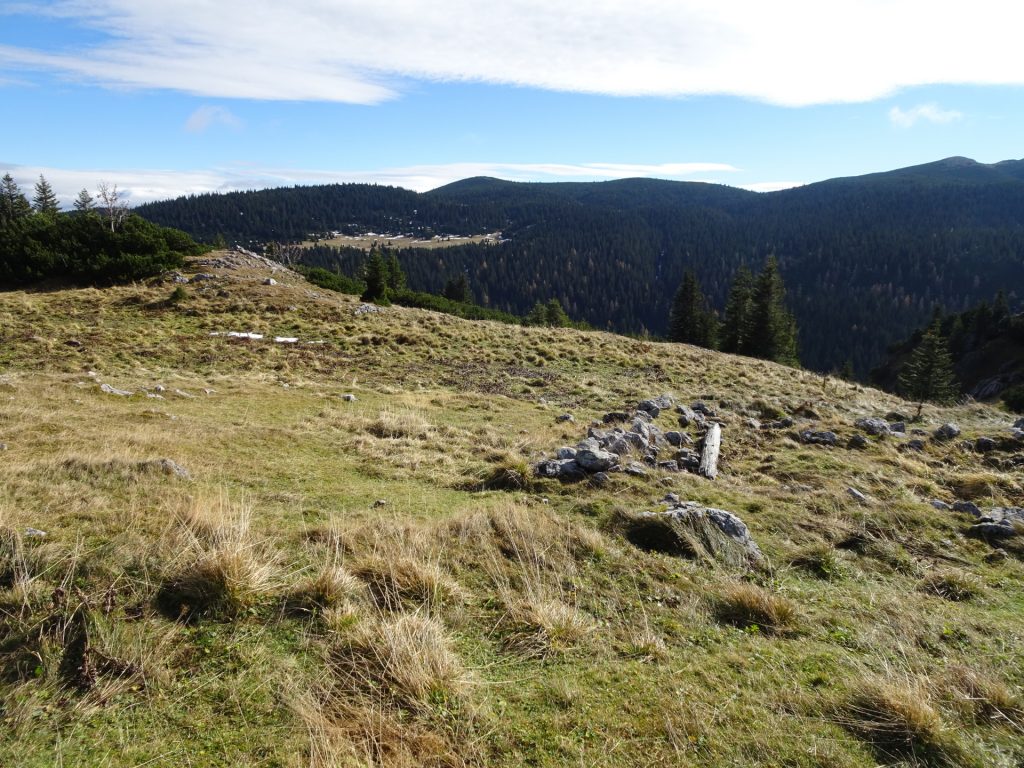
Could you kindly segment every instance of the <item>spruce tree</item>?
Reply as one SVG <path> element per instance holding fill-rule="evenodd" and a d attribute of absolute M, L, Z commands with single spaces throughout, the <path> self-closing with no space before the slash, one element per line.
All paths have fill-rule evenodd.
<path fill-rule="evenodd" d="M 94 199 L 86 188 L 82 188 L 73 204 L 76 211 L 83 212 L 93 211 L 94 207 Z"/>
<path fill-rule="evenodd" d="M 785 307 L 785 290 L 775 256 L 770 256 L 755 283 L 751 303 L 750 321 L 748 325 L 747 347 L 744 354 L 789 365 L 798 365 L 796 318 Z"/>
<path fill-rule="evenodd" d="M 563 308 L 560 302 L 557 298 L 551 298 L 545 306 L 545 324 L 552 327 L 569 327 L 571 324 L 571 320 Z"/>
<path fill-rule="evenodd" d="M 936 320 L 927 330 L 902 370 L 899 379 L 900 392 L 906 397 L 918 403 L 915 419 L 919 419 L 924 403 L 929 402 L 940 404 L 949 404 L 960 394 L 947 341 L 941 334 L 940 324 Z"/>
<path fill-rule="evenodd" d="M 444 297 L 457 302 L 468 303 L 472 303 L 472 295 L 469 288 L 468 280 L 464 272 L 457 277 L 450 278 L 446 283 L 442 292 Z"/>
<path fill-rule="evenodd" d="M 713 348 L 715 325 L 715 319 L 708 308 L 707 301 L 700 287 L 698 279 L 692 270 L 687 270 L 675 295 L 670 313 L 669 332 L 669 341 L 691 344 L 708 348 Z"/>
<path fill-rule="evenodd" d="M 387 287 L 389 292 L 396 293 L 405 290 L 407 282 L 405 274 L 399 262 L 397 255 L 392 251 L 389 255 L 385 263 L 387 275 Z"/>
<path fill-rule="evenodd" d="M 725 308 L 723 324 L 721 330 L 721 350 L 725 352 L 745 354 L 751 313 L 754 278 L 751 270 L 742 264 L 735 274 Z"/>
<path fill-rule="evenodd" d="M 19 187 L 8 172 L 0 181 L 0 226 L 26 216 L 31 213 L 31 206 Z"/>
<path fill-rule="evenodd" d="M 39 180 L 35 185 L 34 197 L 32 202 L 34 210 L 38 213 L 46 215 L 55 215 L 59 212 L 60 208 L 58 200 L 52 188 L 43 175 L 40 174 Z"/>
<path fill-rule="evenodd" d="M 387 302 L 389 270 L 381 253 L 378 249 L 373 249 L 364 268 L 363 278 L 366 284 L 366 289 L 361 297 L 363 301 Z"/>

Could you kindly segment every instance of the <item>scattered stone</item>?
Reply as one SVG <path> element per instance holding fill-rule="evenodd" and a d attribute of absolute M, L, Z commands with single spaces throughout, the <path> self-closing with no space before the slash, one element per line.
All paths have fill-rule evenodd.
<path fill-rule="evenodd" d="M 213 280 L 215 280 L 216 276 L 212 274 L 208 273 L 197 273 L 188 281 L 191 283 L 195 283 Z"/>
<path fill-rule="evenodd" d="M 631 462 L 625 466 L 623 470 L 626 474 L 637 477 L 646 477 L 648 473 L 647 469 L 644 465 L 637 462 Z"/>
<path fill-rule="evenodd" d="M 575 460 L 583 470 L 590 472 L 595 472 L 606 471 L 611 467 L 617 463 L 618 459 L 616 455 L 598 448 L 596 449 L 589 447 L 578 449 Z"/>
<path fill-rule="evenodd" d="M 684 434 L 677 431 L 669 431 L 664 434 L 665 440 L 671 445 L 675 447 L 682 447 L 684 440 Z"/>
<path fill-rule="evenodd" d="M 951 440 L 959 436 L 961 432 L 960 428 L 955 423 L 945 423 L 933 432 L 934 439 L 942 441 Z"/>
<path fill-rule="evenodd" d="M 32 527 L 27 527 L 25 530 L 24 537 L 29 538 L 40 539 L 48 537 L 48 532 Z"/>
<path fill-rule="evenodd" d="M 858 490 L 851 487 L 847 488 L 847 492 L 852 498 L 860 503 L 867 503 L 869 499 L 865 494 Z"/>
<path fill-rule="evenodd" d="M 915 428 L 911 430 L 911 434 L 918 436 L 923 437 L 927 436 L 927 432 L 924 430 L 919 428 Z"/>
<path fill-rule="evenodd" d="M 82 346 L 82 342 L 75 339 L 70 339 L 64 342 L 66 346 L 74 348 L 78 348 Z"/>
<path fill-rule="evenodd" d="M 0 452 L 3 452 L 8 450 L 9 449 L 7 444 L 5 443 L 0 443 Z"/>
<path fill-rule="evenodd" d="M 205 395 L 209 396 L 215 394 L 216 394 L 216 390 L 211 388 L 204 388 L 203 391 Z"/>
<path fill-rule="evenodd" d="M 835 446 L 838 439 L 836 433 L 829 431 L 822 431 L 804 430 L 799 435 L 801 442 L 808 444 L 817 444 L 829 446 Z"/>
<path fill-rule="evenodd" d="M 759 548 L 750 535 L 748 528 L 740 518 L 731 512 L 703 506 L 697 502 L 687 501 L 661 512 L 620 513 L 618 524 L 627 540 L 640 548 L 682 557 L 719 561 L 734 567 L 749 567 L 760 563 L 763 557 Z"/>
<path fill-rule="evenodd" d="M 629 414 L 622 412 L 612 412 L 605 414 L 602 418 L 602 423 L 607 424 L 622 423 L 629 420 Z"/>
<path fill-rule="evenodd" d="M 891 411 L 885 414 L 885 420 L 889 422 L 905 422 L 909 420 L 909 417 L 905 415 L 900 412 L 895 411 Z"/>
<path fill-rule="evenodd" d="M 673 460 L 667 460 L 665 461 L 661 461 L 657 463 L 658 468 L 666 471 L 673 472 L 677 472 L 682 471 L 677 461 Z"/>
<path fill-rule="evenodd" d="M 170 476 L 174 476 L 183 479 L 190 479 L 190 473 L 183 467 L 172 460 L 167 458 L 163 458 L 139 463 L 139 469 L 144 471 L 148 470 L 157 471 Z"/>
<path fill-rule="evenodd" d="M 193 399 L 196 397 L 191 394 L 180 389 L 174 389 L 173 394 L 181 398 L 186 399 Z"/>
<path fill-rule="evenodd" d="M 175 271 L 167 272 L 161 277 L 164 281 L 176 284 L 187 284 L 189 281 L 187 277 L 179 272 Z"/>
<path fill-rule="evenodd" d="M 906 430 L 906 426 L 904 422 L 892 422 L 888 425 L 891 432 L 897 435 L 901 435 L 905 434 Z"/>
<path fill-rule="evenodd" d="M 979 521 L 968 529 L 968 534 L 981 538 L 1009 538 L 1024 535 L 1024 507 L 994 507 L 977 519 Z"/>
<path fill-rule="evenodd" d="M 354 394 L 346 393 L 341 396 L 341 399 L 346 402 L 354 402 L 358 399 Z"/>
<path fill-rule="evenodd" d="M 606 472 L 597 472 L 591 476 L 590 480 L 591 484 L 597 487 L 602 487 L 612 480 Z"/>
<path fill-rule="evenodd" d="M 666 410 L 672 407 L 673 401 L 672 397 L 668 394 L 664 394 L 659 397 L 641 401 L 636 407 L 638 411 L 649 413 L 652 418 L 657 418 L 661 411 Z"/>
<path fill-rule="evenodd" d="M 161 384 L 158 384 L 153 387 L 154 392 L 158 393 L 162 393 L 167 390 L 165 386 Z"/>
<path fill-rule="evenodd" d="M 695 412 L 703 414 L 705 416 L 712 417 L 716 415 L 715 411 L 702 401 L 698 401 L 691 404 L 691 409 Z"/>
<path fill-rule="evenodd" d="M 273 338 L 275 343 L 292 344 L 297 344 L 299 340 L 297 337 L 285 337 L 277 336 Z"/>
<path fill-rule="evenodd" d="M 997 441 L 988 437 L 983 436 L 976 439 L 974 445 L 974 449 L 979 452 L 989 452 L 993 450 L 997 447 Z"/>
<path fill-rule="evenodd" d="M 982 514 L 981 510 L 974 502 L 968 501 L 956 501 L 952 506 L 953 511 L 972 515 L 973 517 L 980 518 Z"/>
<path fill-rule="evenodd" d="M 793 419 L 789 417 L 786 417 L 769 422 L 764 425 L 764 429 L 771 429 L 775 430 L 793 427 L 795 423 Z"/>
<path fill-rule="evenodd" d="M 100 390 L 105 393 L 125 397 L 131 397 L 134 393 L 130 391 L 117 389 L 106 383 L 101 383 L 99 386 Z"/>
<path fill-rule="evenodd" d="M 906 450 L 910 450 L 918 452 L 923 452 L 925 449 L 925 441 L 918 439 L 912 439 L 902 447 Z"/>
<path fill-rule="evenodd" d="M 564 413 L 556 417 L 555 421 L 559 423 L 568 423 L 572 424 L 576 421 L 573 415 L 568 413 Z"/>
<path fill-rule="evenodd" d="M 387 500 L 383 499 L 377 499 L 372 506 L 374 508 L 379 508 L 387 505 Z"/>
<path fill-rule="evenodd" d="M 748 418 L 744 420 L 744 425 L 748 427 L 749 429 L 758 430 L 761 428 L 761 422 L 754 418 Z"/>
<path fill-rule="evenodd" d="M 890 433 L 890 425 L 885 421 L 881 419 L 868 417 L 859 419 L 855 422 L 855 426 L 871 435 L 886 435 Z"/>
<path fill-rule="evenodd" d="M 1020 418 L 1013 424 L 1013 428 L 1018 429 L 1024 429 L 1024 418 Z"/>
<path fill-rule="evenodd" d="M 952 507 L 947 503 L 937 499 L 933 499 L 928 503 L 935 509 L 941 511 L 949 511 Z"/>
<path fill-rule="evenodd" d="M 861 434 L 854 434 L 847 443 L 847 448 L 861 450 L 867 448 L 868 444 L 867 438 Z"/>
<path fill-rule="evenodd" d="M 556 454 L 557 458 L 561 460 L 570 459 L 575 459 L 577 454 L 576 449 L 569 447 L 562 447 L 558 449 Z"/>
<path fill-rule="evenodd" d="M 370 314 L 380 313 L 382 309 L 376 305 L 364 303 L 356 307 L 353 311 L 353 315 L 360 316 Z"/>
<path fill-rule="evenodd" d="M 673 505 L 679 503 L 680 498 L 677 494 L 673 493 L 669 493 L 662 499 L 662 503 L 673 504 Z"/>
<path fill-rule="evenodd" d="M 274 286 L 278 284 L 276 280 L 273 278 L 267 278 L 263 281 L 263 285 L 270 286 Z"/>

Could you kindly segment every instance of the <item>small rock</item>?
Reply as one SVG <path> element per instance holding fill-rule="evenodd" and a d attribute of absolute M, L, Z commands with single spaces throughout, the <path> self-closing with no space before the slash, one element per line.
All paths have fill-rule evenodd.
<path fill-rule="evenodd" d="M 629 475 L 637 477 L 646 477 L 648 474 L 647 468 L 642 464 L 635 462 L 631 462 L 624 467 L 624 472 Z"/>
<path fill-rule="evenodd" d="M 31 538 L 40 539 L 45 538 L 49 535 L 47 532 L 33 527 L 26 527 L 24 535 L 27 538 Z"/>
<path fill-rule="evenodd" d="M 669 431 L 664 434 L 666 441 L 671 445 L 675 447 L 680 447 L 683 443 L 683 433 L 676 431 Z"/>
<path fill-rule="evenodd" d="M 989 510 L 978 519 L 978 523 L 968 528 L 968 535 L 984 538 L 1008 538 L 1020 536 L 1024 531 L 1024 507 L 996 507 Z"/>
<path fill-rule="evenodd" d="M 982 513 L 979 507 L 974 502 L 968 501 L 957 501 L 952 505 L 952 509 L 957 512 L 969 514 L 975 517 L 981 517 Z"/>
<path fill-rule="evenodd" d="M 195 283 L 217 279 L 215 275 L 208 273 L 198 273 L 189 280 L 190 283 Z"/>
<path fill-rule="evenodd" d="M 904 422 L 892 422 L 889 424 L 889 428 L 892 433 L 899 435 L 905 434 L 906 430 L 906 426 Z"/>
<path fill-rule="evenodd" d="M 761 422 L 754 418 L 748 418 L 743 422 L 749 429 L 758 430 L 761 428 Z"/>
<path fill-rule="evenodd" d="M 673 460 L 667 460 L 658 462 L 657 467 L 665 471 L 674 472 L 680 472 L 680 467 L 677 461 Z"/>
<path fill-rule="evenodd" d="M 203 391 L 205 395 L 209 396 L 215 394 L 216 394 L 216 390 L 209 388 L 204 388 Z"/>
<path fill-rule="evenodd" d="M 915 428 L 911 430 L 911 434 L 918 436 L 923 437 L 927 436 L 927 432 L 924 430 L 919 428 Z"/>
<path fill-rule="evenodd" d="M 905 449 L 914 451 L 919 452 L 923 452 L 925 449 L 925 444 L 923 440 L 917 439 L 912 439 L 905 445 Z"/>
<path fill-rule="evenodd" d="M 167 390 L 165 386 L 161 384 L 158 384 L 153 387 L 154 392 L 158 393 L 162 393 Z"/>
<path fill-rule="evenodd" d="M 348 402 L 355 402 L 357 399 L 355 395 L 350 393 L 341 395 L 343 401 Z"/>
<path fill-rule="evenodd" d="M 0 452 L 3 452 L 8 450 L 8 445 L 5 443 L 0 443 Z"/>
<path fill-rule="evenodd" d="M 834 432 L 828 431 L 820 431 L 804 430 L 799 435 L 801 442 L 808 444 L 817 444 L 829 446 L 836 446 L 838 437 Z"/>
<path fill-rule="evenodd" d="M 851 449 L 858 449 L 858 450 L 867 448 L 868 444 L 867 438 L 861 434 L 854 434 L 847 443 L 847 447 Z"/>
<path fill-rule="evenodd" d="M 596 472 L 590 478 L 590 483 L 597 487 L 602 487 L 608 483 L 611 479 L 610 475 L 605 472 Z"/>
<path fill-rule="evenodd" d="M 860 503 L 868 503 L 868 498 L 865 494 L 860 491 L 856 489 L 851 487 L 852 488 L 847 488 L 847 492 L 852 498 Z"/>
<path fill-rule="evenodd" d="M 955 423 L 945 423 L 933 432 L 933 438 L 941 441 L 952 440 L 959 436 L 961 432 L 960 428 Z"/>
<path fill-rule="evenodd" d="M 997 442 L 991 438 L 982 436 L 977 439 L 974 444 L 974 449 L 979 452 L 989 452 L 993 450 L 997 447 Z"/>
<path fill-rule="evenodd" d="M 273 278 L 267 278 L 263 281 L 263 285 L 270 286 L 274 286 L 278 284 L 276 280 Z"/>
<path fill-rule="evenodd" d="M 691 409 L 695 412 L 711 417 L 716 415 L 714 410 L 712 408 L 702 401 L 698 401 L 691 404 Z"/>
<path fill-rule="evenodd" d="M 671 396 L 665 394 L 660 397 L 641 401 L 636 407 L 638 411 L 649 413 L 652 418 L 657 418 L 661 411 L 671 408 L 673 403 Z"/>
<path fill-rule="evenodd" d="M 889 411 L 884 417 L 886 421 L 891 422 L 905 422 L 909 420 L 909 417 L 899 412 L 895 411 Z"/>
<path fill-rule="evenodd" d="M 127 397 L 132 396 L 134 393 L 130 391 L 117 389 L 106 383 L 103 383 L 98 386 L 102 392 L 118 396 Z"/>
<path fill-rule="evenodd" d="M 792 418 L 788 417 L 769 422 L 763 426 L 768 429 L 783 429 L 793 427 L 795 422 Z"/>
<path fill-rule="evenodd" d="M 180 389 L 174 389 L 173 394 L 181 398 L 188 399 L 194 399 L 195 396 L 191 394 Z"/>
<path fill-rule="evenodd" d="M 570 447 L 560 447 L 556 453 L 557 458 L 561 460 L 571 459 L 575 459 L 577 454 L 576 450 Z"/>
<path fill-rule="evenodd" d="M 78 348 L 82 346 L 82 343 L 79 341 L 74 339 L 70 339 L 64 342 L 66 346 L 74 348 Z"/>
<path fill-rule="evenodd" d="M 190 473 L 183 467 L 172 460 L 166 458 L 140 463 L 140 469 L 151 469 L 170 476 L 178 477 L 184 479 L 190 479 Z"/>
<path fill-rule="evenodd" d="M 629 415 L 623 412 L 611 412 L 605 414 L 602 418 L 602 423 L 607 424 L 620 423 L 628 421 Z"/>
<path fill-rule="evenodd" d="M 928 503 L 935 509 L 941 511 L 949 511 L 952 507 L 947 503 L 937 499 L 933 499 Z"/>
<path fill-rule="evenodd" d="M 662 503 L 675 504 L 679 503 L 680 498 L 677 494 L 673 493 L 669 493 L 662 499 Z"/>
<path fill-rule="evenodd" d="M 591 449 L 589 447 L 578 451 L 575 460 L 585 471 L 592 472 L 606 471 L 617 462 L 618 456 L 609 452 L 599 449 Z"/>
<path fill-rule="evenodd" d="M 568 413 L 564 413 L 556 417 L 555 421 L 559 423 L 575 423 L 575 419 L 574 416 Z"/>
<path fill-rule="evenodd" d="M 379 508 L 387 505 L 387 499 L 377 499 L 372 506 L 374 508 Z"/>
<path fill-rule="evenodd" d="M 871 435 L 886 435 L 890 433 L 890 425 L 881 419 L 873 418 L 862 418 L 855 421 L 855 426 Z"/>

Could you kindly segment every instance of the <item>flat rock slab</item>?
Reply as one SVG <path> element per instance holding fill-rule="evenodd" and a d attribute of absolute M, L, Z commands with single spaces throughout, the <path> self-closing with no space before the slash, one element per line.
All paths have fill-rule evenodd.
<path fill-rule="evenodd" d="M 988 539 L 1001 539 L 1024 536 L 1024 507 L 996 507 L 988 510 L 979 517 L 976 524 L 972 525 L 967 531 L 968 535 Z"/>

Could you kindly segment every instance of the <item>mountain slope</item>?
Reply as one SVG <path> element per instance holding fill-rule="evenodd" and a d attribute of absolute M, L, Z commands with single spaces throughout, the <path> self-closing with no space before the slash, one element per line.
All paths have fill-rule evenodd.
<path fill-rule="evenodd" d="M 1024 758 L 1018 732 L 1024 720 L 1024 551 L 1019 538 L 989 541 L 965 535 L 976 521 L 969 513 L 933 508 L 932 501 L 972 500 L 983 508 L 1019 499 L 1021 449 L 1004 414 L 984 406 L 925 410 L 925 430 L 955 420 L 967 441 L 986 434 L 999 442 L 989 454 L 925 436 L 920 452 L 908 447 L 913 436 L 866 437 L 862 448 L 845 448 L 858 419 L 908 407 L 892 396 L 817 375 L 698 349 L 560 329 L 511 328 L 396 307 L 369 312 L 351 297 L 323 293 L 290 272 L 254 258 L 221 252 L 189 265 L 187 275 L 205 274 L 171 302 L 173 281 L 61 292 L 0 292 L 0 763 L 7 765 L 490 766 L 780 765 L 864 767 L 887 763 L 1013 767 Z M 532 477 L 529 466 L 584 437 L 591 421 L 665 391 L 686 406 L 701 398 L 725 425 L 719 477 L 713 481 L 662 467 L 569 483 Z M 634 527 L 669 493 L 739 515 L 765 557 L 750 568 L 686 556 L 687 546 L 663 547 Z M 682 443 L 701 437 L 669 408 L 652 419 Z M 801 432 L 837 433 L 836 446 L 811 443 Z"/>
<path fill-rule="evenodd" d="M 425 194 L 356 185 L 211 196 L 142 207 L 143 214 L 202 236 L 287 240 L 326 230 L 463 234 L 502 231 L 505 241 L 496 246 L 458 246 L 424 257 L 412 248 L 400 256 L 415 289 L 438 291 L 451 276 L 466 272 L 478 299 L 496 308 L 522 315 L 535 303 L 557 297 L 573 316 L 598 327 L 627 332 L 665 332 L 671 298 L 686 269 L 694 268 L 714 305 L 722 309 L 735 270 L 743 263 L 757 270 L 769 254 L 777 255 L 801 329 L 802 362 L 818 371 L 838 368 L 849 360 L 862 375 L 881 360 L 888 345 L 901 339 L 926 320 L 935 304 L 958 312 L 1004 289 L 1014 305 L 1024 296 L 1024 165 L 1021 161 L 984 165 L 960 158 L 869 176 L 832 180 L 780 192 L 757 194 L 718 185 L 633 179 L 612 182 L 529 184 L 482 178 L 464 180 Z M 362 255 L 322 250 L 306 255 L 309 263 L 352 271 L 361 264 Z"/>

